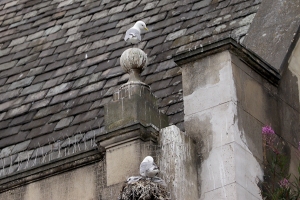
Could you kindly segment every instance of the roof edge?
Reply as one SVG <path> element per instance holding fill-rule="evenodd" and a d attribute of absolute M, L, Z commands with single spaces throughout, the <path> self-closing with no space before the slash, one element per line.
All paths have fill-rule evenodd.
<path fill-rule="evenodd" d="M 16 172 L 9 175 L 0 179 L 0 192 L 2 192 L 34 182 L 65 172 L 84 166 L 94 163 L 103 159 L 103 155 L 96 149 L 91 149 L 91 150 L 55 160 L 46 165 L 42 164 L 32 168 L 25 171 Z"/>
<path fill-rule="evenodd" d="M 174 60 L 178 65 L 182 65 L 198 59 L 227 50 L 228 50 L 240 58 L 244 62 L 252 69 L 259 74 L 269 82 L 277 87 L 279 82 L 281 78 L 279 71 L 268 63 L 263 59 L 252 51 L 238 43 L 232 38 L 221 40 L 215 43 L 204 45 L 200 48 L 194 49 L 174 56 Z"/>

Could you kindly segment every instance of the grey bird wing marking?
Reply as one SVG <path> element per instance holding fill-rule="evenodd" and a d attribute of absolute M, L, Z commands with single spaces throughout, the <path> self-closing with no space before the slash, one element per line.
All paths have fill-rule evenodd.
<path fill-rule="evenodd" d="M 140 42 L 141 40 L 141 36 L 139 31 L 133 28 L 131 28 L 127 30 L 125 36 L 124 40 L 126 41 L 132 37 L 129 36 L 137 37 Z"/>
<path fill-rule="evenodd" d="M 146 176 L 146 172 L 153 166 L 153 164 L 149 162 L 142 162 L 140 166 L 140 173 L 142 176 Z"/>

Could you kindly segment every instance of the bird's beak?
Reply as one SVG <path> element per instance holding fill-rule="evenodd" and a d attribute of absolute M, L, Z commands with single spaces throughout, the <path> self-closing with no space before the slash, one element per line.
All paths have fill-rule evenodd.
<path fill-rule="evenodd" d="M 148 28 L 146 26 L 145 29 L 146 30 L 148 31 Z"/>

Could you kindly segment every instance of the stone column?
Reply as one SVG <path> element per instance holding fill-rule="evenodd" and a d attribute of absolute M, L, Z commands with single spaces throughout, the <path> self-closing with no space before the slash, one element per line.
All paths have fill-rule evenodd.
<path fill-rule="evenodd" d="M 140 163 L 145 156 L 150 155 L 155 156 L 152 148 L 158 141 L 159 130 L 168 125 L 167 118 L 165 115 L 159 112 L 155 98 L 151 92 L 150 87 L 141 81 L 140 74 L 147 64 L 147 55 L 141 50 L 134 47 L 123 52 L 120 61 L 121 65 L 125 71 L 129 73 L 130 77 L 128 82 L 120 87 L 119 90 L 114 93 L 112 102 L 105 105 L 105 126 L 107 133 L 100 138 L 100 146 L 104 147 L 106 151 L 107 177 L 107 186 L 123 182 L 130 176 L 139 175 L 139 167 Z"/>
<path fill-rule="evenodd" d="M 242 199 L 253 200 L 261 199 L 260 195 L 260 191 L 257 185 L 258 181 L 262 178 L 262 170 L 260 163 L 262 159 L 261 133 L 261 127 L 258 121 L 239 108 L 238 103 L 237 87 L 234 75 L 235 65 L 232 59 L 234 56 L 228 50 L 208 56 L 186 64 L 182 66 L 185 121 L 185 125 L 187 134 L 197 141 L 198 153 L 201 157 L 201 166 L 198 171 L 200 182 L 200 200 L 223 199 L 238 200 Z M 251 129 L 251 135 L 247 135 L 245 131 Z M 256 92 L 256 99 L 261 97 Z M 240 62 L 240 68 L 244 64 Z M 247 125 L 246 122 L 252 122 Z"/>

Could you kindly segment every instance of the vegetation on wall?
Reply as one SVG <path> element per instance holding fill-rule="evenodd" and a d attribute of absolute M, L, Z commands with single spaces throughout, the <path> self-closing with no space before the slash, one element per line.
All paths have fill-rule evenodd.
<path fill-rule="evenodd" d="M 277 136 L 271 126 L 264 126 L 262 129 L 263 144 L 264 154 L 264 181 L 262 184 L 261 192 L 264 199 L 269 200 L 300 200 L 300 141 L 298 147 L 297 157 L 299 162 L 298 167 L 298 174 L 294 175 L 289 173 L 289 159 L 290 157 L 287 152 L 286 147 L 282 139 Z"/>

